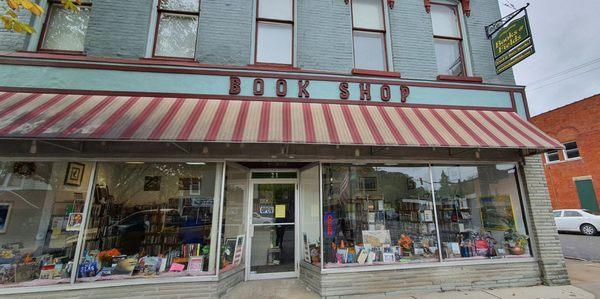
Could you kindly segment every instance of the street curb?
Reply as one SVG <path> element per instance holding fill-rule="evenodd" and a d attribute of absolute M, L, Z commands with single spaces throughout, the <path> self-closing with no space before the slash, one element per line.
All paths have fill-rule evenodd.
<path fill-rule="evenodd" d="M 581 261 L 597 263 L 600 263 L 600 260 L 588 260 L 581 258 L 576 257 L 564 256 L 565 259 L 577 260 Z"/>

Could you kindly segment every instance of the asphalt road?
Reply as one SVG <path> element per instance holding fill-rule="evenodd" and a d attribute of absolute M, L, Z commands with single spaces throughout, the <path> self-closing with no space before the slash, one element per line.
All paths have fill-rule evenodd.
<path fill-rule="evenodd" d="M 588 261 L 596 261 L 600 262 L 600 236 L 586 236 L 578 234 L 572 234 L 563 233 L 559 234 L 563 249 L 565 257 L 572 258 L 580 259 Z"/>

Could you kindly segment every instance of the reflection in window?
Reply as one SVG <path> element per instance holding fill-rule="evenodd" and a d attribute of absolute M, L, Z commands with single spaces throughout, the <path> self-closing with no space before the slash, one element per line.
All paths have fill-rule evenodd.
<path fill-rule="evenodd" d="M 546 161 L 547 163 L 556 162 L 560 160 L 560 159 L 559 155 L 558 150 L 551 150 L 545 153 Z"/>
<path fill-rule="evenodd" d="M 92 167 L 91 163 L 41 162 L 0 162 L 0 285 L 5 286 L 34 286 L 64 283 L 69 283 L 73 268 L 73 264 L 78 236 L 82 224 L 83 208 L 89 183 Z"/>
<path fill-rule="evenodd" d="M 215 273 L 216 239 L 210 236 L 216 235 L 216 225 L 212 226 L 219 214 L 214 212 L 218 196 L 215 192 L 215 186 L 219 185 L 216 164 L 191 163 L 100 163 L 97 170 L 95 190 L 85 237 L 85 243 L 81 264 L 78 270 L 78 281 L 109 280 L 159 276 L 166 277 L 196 275 L 209 275 Z"/>
<path fill-rule="evenodd" d="M 578 148 L 577 144 L 574 140 L 573 142 L 568 142 L 564 144 L 565 148 L 565 152 L 564 150 L 566 160 L 567 159 L 572 159 L 580 157 L 580 152 Z"/>
<path fill-rule="evenodd" d="M 353 0 L 352 5 L 353 31 L 354 59 L 354 67 L 358 69 L 377 70 L 387 70 L 386 60 L 387 60 L 386 54 L 385 37 L 386 32 L 383 12 L 384 12 L 383 4 L 382 0 Z"/>
<path fill-rule="evenodd" d="M 235 167 L 231 165 L 227 165 L 224 196 L 221 245 L 220 273 L 225 272 L 239 267 L 244 264 L 243 256 L 245 241 L 245 219 L 247 219 L 244 203 L 248 194 L 248 171 Z"/>
<path fill-rule="evenodd" d="M 439 261 L 434 209 L 429 180 L 429 168 L 425 166 L 358 166 L 334 164 L 325 164 L 323 170 L 323 208 L 324 260 L 326 268 L 348 266 L 394 263 L 407 263 L 433 261 Z"/>
<path fill-rule="evenodd" d="M 293 0 L 262 0 L 258 2 L 258 14 L 256 31 L 256 63 L 292 64 L 293 40 L 293 28 L 294 24 L 293 11 Z"/>
<path fill-rule="evenodd" d="M 431 15 L 433 28 L 434 42 L 437 61 L 438 71 L 438 75 L 465 76 L 465 69 L 462 35 L 460 28 L 460 23 L 458 9 L 456 5 L 436 4 L 432 3 L 431 8 Z"/>
<path fill-rule="evenodd" d="M 62 4 L 58 3 L 51 3 L 48 12 L 48 18 L 44 32 L 42 43 L 40 48 L 44 50 L 69 51 L 82 52 L 84 49 L 84 45 L 91 9 L 91 5 L 87 4 L 81 4 L 79 12 L 73 12 L 64 8 Z"/>
<path fill-rule="evenodd" d="M 520 197 L 516 177 L 516 166 L 512 164 L 500 164 L 498 165 L 463 166 L 436 166 L 432 168 L 443 258 L 448 259 L 475 258 L 484 258 L 529 255 L 529 248 L 520 203 Z"/>
<path fill-rule="evenodd" d="M 161 0 L 158 10 L 157 32 L 156 37 L 154 53 L 155 56 L 183 58 L 194 58 L 195 54 L 198 24 L 199 4 L 199 0 Z"/>

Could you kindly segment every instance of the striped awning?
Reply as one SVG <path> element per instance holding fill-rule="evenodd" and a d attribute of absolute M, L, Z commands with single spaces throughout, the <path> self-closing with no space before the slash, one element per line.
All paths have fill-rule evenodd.
<path fill-rule="evenodd" d="M 174 98 L 27 93 L 0 93 L 0 138 L 78 140 L 203 142 L 276 143 L 431 147 L 548 149 L 561 148 L 559 143 L 513 112 L 454 109 L 441 109 L 359 104 L 229 100 L 217 99 Z"/>

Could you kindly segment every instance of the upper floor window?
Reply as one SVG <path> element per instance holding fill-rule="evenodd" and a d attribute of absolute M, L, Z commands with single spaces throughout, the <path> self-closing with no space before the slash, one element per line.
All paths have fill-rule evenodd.
<path fill-rule="evenodd" d="M 466 76 L 466 71 L 463 44 L 463 40 L 458 7 L 455 5 L 436 3 L 431 3 L 431 15 L 432 19 L 434 40 L 438 72 L 439 75 L 459 76 Z"/>
<path fill-rule="evenodd" d="M 358 69 L 377 70 L 383 71 L 387 69 L 387 61 L 385 37 L 386 33 L 384 17 L 384 9 L 382 0 L 352 0 L 352 7 L 353 33 L 354 61 L 354 67 Z"/>
<path fill-rule="evenodd" d="M 545 153 L 546 161 L 548 163 L 556 162 L 560 160 L 559 154 L 557 150 L 551 150 Z"/>
<path fill-rule="evenodd" d="M 294 17 L 293 0 L 258 0 L 258 10 L 256 24 L 256 44 L 255 63 L 267 63 L 293 65 L 293 35 Z"/>
<path fill-rule="evenodd" d="M 198 26 L 199 8 L 199 0 L 159 0 L 157 15 L 157 23 L 156 27 L 154 51 L 153 55 L 160 57 L 189 58 L 193 59 L 195 55 Z"/>
<path fill-rule="evenodd" d="M 64 8 L 60 1 L 49 1 L 49 5 L 47 11 L 47 17 L 45 25 L 42 31 L 42 37 L 39 46 L 39 50 L 71 52 L 83 52 L 87 28 L 91 10 L 91 1 L 84 1 L 80 6 L 79 12 L 73 12 Z"/>
<path fill-rule="evenodd" d="M 572 159 L 580 157 L 580 153 L 576 142 L 574 141 L 570 142 L 564 143 L 565 149 L 564 151 L 565 159 Z"/>

